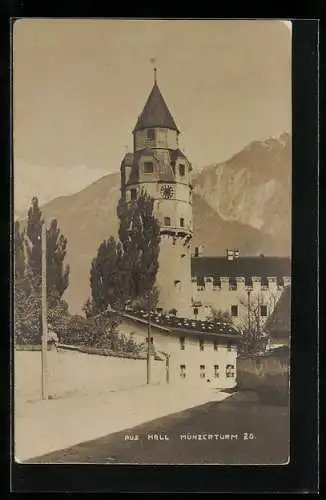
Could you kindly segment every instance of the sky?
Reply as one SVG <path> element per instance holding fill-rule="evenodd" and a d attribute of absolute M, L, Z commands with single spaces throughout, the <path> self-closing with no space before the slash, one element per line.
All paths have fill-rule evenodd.
<path fill-rule="evenodd" d="M 57 168 L 79 171 L 92 170 L 95 177 L 118 170 L 126 150 L 132 151 L 132 130 L 151 90 L 153 83 L 153 66 L 150 58 L 156 59 L 158 85 L 181 132 L 180 145 L 195 168 L 226 160 L 254 140 L 291 131 L 291 28 L 282 21 L 178 21 L 105 20 L 23 19 L 14 23 L 13 40 L 13 125 L 14 161 L 31 166 L 41 166 L 47 173 Z"/>

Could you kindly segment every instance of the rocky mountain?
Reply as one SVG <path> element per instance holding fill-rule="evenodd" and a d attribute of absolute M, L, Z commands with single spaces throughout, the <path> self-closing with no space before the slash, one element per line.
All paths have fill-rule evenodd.
<path fill-rule="evenodd" d="M 13 171 L 15 180 L 14 187 L 14 205 L 15 217 L 19 218 L 31 201 L 32 197 L 37 194 L 41 204 L 47 203 L 59 196 L 64 195 L 71 195 L 80 191 L 91 183 L 100 178 L 106 173 L 99 169 L 91 168 L 85 165 L 78 165 L 66 167 L 58 166 L 54 168 L 49 168 L 37 165 L 24 161 L 19 158 L 15 158 Z"/>
<path fill-rule="evenodd" d="M 253 227 L 272 237 L 275 241 L 273 252 L 289 254 L 290 248 L 291 208 L 291 168 L 292 146 L 291 135 L 284 133 L 278 137 L 274 137 L 251 143 L 244 149 L 227 161 L 206 167 L 194 178 L 194 191 L 214 209 L 224 221 L 236 221 Z"/>
<path fill-rule="evenodd" d="M 241 255 L 253 255 L 263 253 L 267 255 L 290 255 L 290 244 L 291 138 L 285 134 L 278 138 L 255 142 L 226 162 L 206 167 L 195 175 L 193 204 L 194 218 L 194 231 L 193 246 L 202 245 L 205 255 L 224 255 L 226 248 L 238 248 Z M 62 232 L 68 239 L 68 249 L 67 260 L 71 267 L 70 284 L 66 296 L 72 311 L 79 311 L 89 294 L 89 271 L 92 260 L 100 243 L 111 235 L 116 237 L 118 230 L 118 220 L 116 214 L 116 208 L 120 193 L 120 175 L 118 172 L 102 177 L 74 195 L 59 197 L 44 205 L 42 211 L 46 219 L 57 218 Z"/>

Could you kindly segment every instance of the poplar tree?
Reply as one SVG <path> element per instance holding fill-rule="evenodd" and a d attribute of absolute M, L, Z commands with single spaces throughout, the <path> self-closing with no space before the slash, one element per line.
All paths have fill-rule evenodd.
<path fill-rule="evenodd" d="M 154 286 L 159 265 L 158 261 L 160 246 L 160 227 L 154 213 L 154 199 L 142 190 L 138 198 L 131 202 L 127 202 L 121 197 L 117 209 L 117 213 L 120 220 L 119 235 L 123 250 L 123 267 L 128 277 L 129 299 L 133 301 L 142 297 L 148 296 L 152 291 Z"/>
<path fill-rule="evenodd" d="M 50 223 L 50 225 L 46 232 L 46 251 L 47 273 L 47 295 L 49 307 L 54 307 L 59 304 L 66 289 L 69 283 L 69 266 L 64 265 L 67 249 L 67 240 L 60 232 L 57 220 L 53 219 Z M 41 278 L 42 266 L 41 261 L 42 243 L 41 239 L 42 223 L 42 213 L 39 207 L 38 198 L 34 197 L 28 212 L 25 243 L 27 255 L 27 273 L 32 286 L 34 290 L 39 291 L 41 286 Z"/>
<path fill-rule="evenodd" d="M 97 251 L 97 255 L 92 261 L 90 273 L 91 298 L 85 303 L 84 308 L 87 318 L 106 310 L 108 306 L 118 310 L 123 310 L 127 302 L 140 301 L 152 309 L 156 306 L 158 294 L 154 286 L 158 269 L 158 262 L 160 239 L 160 226 L 154 214 L 154 200 L 142 190 L 138 199 L 128 202 L 121 198 L 117 207 L 117 212 L 119 219 L 119 237 L 117 241 L 112 237 L 102 242 Z"/>
<path fill-rule="evenodd" d="M 128 294 L 124 271 L 122 268 L 122 251 L 121 244 L 116 242 L 114 238 L 110 237 L 102 242 L 98 249 L 96 257 L 92 261 L 90 273 L 91 299 L 86 302 L 84 309 L 88 317 L 105 311 L 110 306 L 115 309 L 119 310 L 124 307 Z"/>

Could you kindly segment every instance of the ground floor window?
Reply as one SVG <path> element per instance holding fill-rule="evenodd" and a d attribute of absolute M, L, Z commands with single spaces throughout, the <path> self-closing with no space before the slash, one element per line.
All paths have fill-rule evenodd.
<path fill-rule="evenodd" d="M 266 317 L 267 315 L 267 305 L 261 305 L 260 308 L 260 313 L 262 317 Z"/>
<path fill-rule="evenodd" d="M 237 317 L 238 315 L 238 305 L 231 305 L 231 316 L 233 317 Z"/>
<path fill-rule="evenodd" d="M 226 367 L 226 377 L 229 378 L 234 378 L 235 376 L 234 365 L 230 364 L 229 363 Z"/>
<path fill-rule="evenodd" d="M 219 376 L 219 365 L 214 365 L 214 378 L 218 378 Z"/>
<path fill-rule="evenodd" d="M 205 365 L 200 365 L 200 378 L 205 378 L 206 374 L 205 376 Z"/>
<path fill-rule="evenodd" d="M 182 364 L 181 366 L 180 364 L 180 376 L 181 378 L 185 378 L 186 376 L 186 365 Z"/>

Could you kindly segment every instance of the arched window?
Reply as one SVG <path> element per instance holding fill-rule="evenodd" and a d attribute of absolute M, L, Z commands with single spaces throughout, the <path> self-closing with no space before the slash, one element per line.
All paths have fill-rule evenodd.
<path fill-rule="evenodd" d="M 164 226 L 171 226 L 171 218 L 169 217 L 164 217 Z"/>
<path fill-rule="evenodd" d="M 181 177 L 185 176 L 185 166 L 184 164 L 180 164 L 179 167 L 179 174 Z"/>

